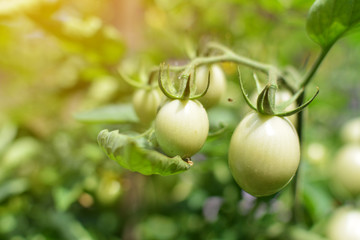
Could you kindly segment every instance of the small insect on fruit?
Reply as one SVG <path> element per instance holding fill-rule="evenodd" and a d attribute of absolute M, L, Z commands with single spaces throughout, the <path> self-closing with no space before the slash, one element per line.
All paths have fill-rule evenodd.
<path fill-rule="evenodd" d="M 256 197 L 263 196 L 267 196 L 278 192 L 288 184 L 294 175 L 298 167 L 300 159 L 300 147 L 297 133 L 290 121 L 286 118 L 261 114 L 256 112 L 251 112 L 241 121 L 235 130 L 231 139 L 229 151 L 229 163 L 231 172 L 237 183 L 243 190 Z"/>

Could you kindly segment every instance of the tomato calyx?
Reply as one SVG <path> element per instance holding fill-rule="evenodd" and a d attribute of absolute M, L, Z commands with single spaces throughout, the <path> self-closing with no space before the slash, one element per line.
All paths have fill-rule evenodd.
<path fill-rule="evenodd" d="M 165 75 L 164 70 L 165 63 L 164 65 L 164 63 L 160 65 L 160 71 L 158 77 L 158 84 L 161 90 L 164 94 L 166 96 L 170 99 L 189 100 L 195 100 L 200 98 L 204 96 L 207 92 L 209 88 L 210 84 L 210 81 L 211 73 L 209 70 L 207 86 L 204 91 L 198 94 L 195 94 L 196 88 L 195 84 L 194 79 L 196 79 L 196 72 L 194 69 L 194 73 L 192 78 L 191 74 L 187 75 L 182 75 L 179 77 L 180 83 L 179 89 L 177 91 L 175 90 L 171 91 L 168 86 L 172 83 L 171 82 L 169 70 L 169 65 L 168 67 Z M 171 89 L 175 89 L 173 85 Z"/>
<path fill-rule="evenodd" d="M 240 71 L 238 68 L 239 75 L 239 79 L 241 91 L 244 98 L 249 107 L 258 112 L 265 115 L 277 116 L 281 117 L 290 116 L 299 112 L 306 108 L 311 102 L 315 99 L 319 92 L 319 88 L 317 86 L 317 90 L 313 96 L 307 101 L 301 105 L 292 110 L 286 111 L 284 110 L 290 105 L 297 100 L 304 91 L 304 88 L 302 88 L 293 95 L 289 100 L 277 105 L 275 103 L 276 92 L 278 88 L 275 83 L 268 83 L 259 94 L 257 100 L 256 106 L 253 105 L 246 92 L 242 80 Z M 254 76 L 255 80 L 258 86 L 258 81 L 255 74 Z"/>

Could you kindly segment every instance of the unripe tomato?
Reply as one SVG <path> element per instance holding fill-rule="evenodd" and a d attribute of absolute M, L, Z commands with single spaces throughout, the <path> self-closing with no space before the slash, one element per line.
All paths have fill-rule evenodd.
<path fill-rule="evenodd" d="M 231 172 L 236 181 L 243 190 L 254 196 L 266 196 L 277 192 L 287 185 L 294 175 L 298 167 L 300 159 L 300 149 L 299 140 L 295 129 L 289 120 L 285 118 L 265 115 L 255 112 L 251 112 L 239 123 L 232 136 L 229 151 L 229 164 Z"/>
<path fill-rule="evenodd" d="M 360 117 L 352 119 L 351 120 L 345 123 L 341 130 L 341 136 L 343 140 L 347 143 L 360 143 Z"/>
<path fill-rule="evenodd" d="M 360 145 L 350 144 L 342 147 L 336 155 L 334 163 L 332 167 L 332 179 L 334 190 L 343 197 L 347 197 L 356 196 L 360 194 Z"/>
<path fill-rule="evenodd" d="M 135 93 L 133 97 L 133 105 L 136 113 L 142 123 L 147 124 L 148 124 L 154 120 L 156 116 L 158 108 L 160 105 L 161 101 L 161 97 L 159 91 L 156 89 L 140 89 L 135 92 Z"/>
<path fill-rule="evenodd" d="M 206 94 L 202 97 L 199 100 L 205 108 L 209 108 L 217 104 L 221 99 L 226 90 L 226 77 L 223 71 L 219 65 L 214 64 L 210 68 L 211 73 L 210 78 L 210 83 L 209 88 Z M 201 93 L 206 89 L 208 82 L 208 72 L 209 68 L 206 66 L 200 66 L 196 72 L 196 81 L 197 93 Z"/>
<path fill-rule="evenodd" d="M 184 158 L 190 157 L 200 150 L 206 140 L 209 129 L 209 123 L 206 111 L 200 102 L 191 100 L 172 100 L 164 105 L 157 114 L 155 122 L 155 134 L 157 141 L 164 153 L 171 157 L 178 155 Z"/>
<path fill-rule="evenodd" d="M 328 225 L 327 230 L 327 237 L 331 240 L 360 240 L 360 211 L 349 207 L 344 207 L 337 210 L 331 218 Z"/>

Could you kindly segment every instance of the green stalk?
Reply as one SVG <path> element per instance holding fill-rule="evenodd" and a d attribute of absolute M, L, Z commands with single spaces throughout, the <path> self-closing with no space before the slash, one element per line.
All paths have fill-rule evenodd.
<path fill-rule="evenodd" d="M 243 56 L 237 54 L 231 50 L 222 45 L 215 43 L 209 43 L 207 47 L 217 49 L 223 52 L 223 54 L 216 56 L 198 57 L 191 60 L 188 64 L 181 66 L 169 66 L 169 70 L 177 72 L 183 71 L 183 75 L 189 75 L 193 69 L 199 66 L 204 65 L 212 64 L 222 62 L 232 62 L 236 63 L 240 65 L 246 66 L 251 68 L 262 72 L 266 74 L 272 71 L 276 72 L 277 76 L 283 78 L 280 70 L 273 66 L 269 64 L 262 63 Z M 160 71 L 158 67 L 151 69 L 151 72 L 155 72 Z"/>
<path fill-rule="evenodd" d="M 305 87 L 306 87 L 313 77 L 317 71 L 323 60 L 326 56 L 330 50 L 332 46 L 331 44 L 330 46 L 324 49 L 322 49 L 321 54 L 320 54 L 310 70 L 305 76 L 304 79 L 300 85 L 300 88 Z"/>
<path fill-rule="evenodd" d="M 296 173 L 292 182 L 292 193 L 294 197 L 294 201 L 292 211 L 292 217 L 291 222 L 295 224 L 302 216 L 302 209 L 300 195 L 299 191 L 299 187 L 301 180 L 299 179 L 301 176 L 301 160 L 300 165 L 298 170 Z M 328 48 L 323 49 L 315 62 L 312 66 L 309 72 L 305 75 L 303 80 L 300 85 L 300 88 L 305 88 L 309 83 L 312 79 L 321 64 L 331 48 L 334 45 L 332 44 L 327 47 Z M 302 143 L 304 142 L 303 135 L 304 126 L 303 111 L 300 111 L 297 116 L 297 130 L 299 138 L 300 145 L 302 151 Z M 299 97 L 297 101 L 298 107 L 304 103 L 305 95 L 305 90 Z"/>

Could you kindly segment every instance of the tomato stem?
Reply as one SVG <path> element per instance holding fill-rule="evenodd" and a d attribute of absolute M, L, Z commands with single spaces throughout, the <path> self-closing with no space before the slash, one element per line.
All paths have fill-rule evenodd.
<path fill-rule="evenodd" d="M 299 190 L 299 185 L 301 181 L 299 180 L 301 172 L 301 159 L 300 164 L 298 170 L 295 175 L 292 182 L 292 191 L 294 202 L 292 210 L 292 217 L 291 222 L 295 224 L 300 218 L 302 213 L 301 208 L 301 202 Z M 326 48 L 322 50 L 320 54 L 308 73 L 304 76 L 304 80 L 301 83 L 299 87 L 304 89 L 312 79 L 324 59 L 330 50 L 333 45 L 332 44 Z M 304 122 L 303 117 L 303 111 L 300 111 L 297 116 L 297 130 L 299 138 L 300 145 L 302 151 L 303 133 Z M 297 105 L 300 106 L 304 104 L 305 94 L 305 89 L 300 95 L 297 101 Z"/>
<path fill-rule="evenodd" d="M 308 84 L 310 82 L 317 71 L 319 67 L 330 50 L 332 46 L 331 44 L 330 46 L 322 50 L 320 54 L 313 65 L 312 66 L 309 72 L 305 75 L 304 79 L 300 85 L 300 89 L 302 87 L 306 87 Z"/>
<path fill-rule="evenodd" d="M 301 212 L 301 202 L 299 190 L 300 179 L 301 164 L 302 162 L 300 158 L 300 162 L 299 167 L 292 181 L 291 190 L 292 190 L 293 202 L 291 221 L 291 222 L 295 224 L 299 219 Z M 297 115 L 297 127 L 296 127 L 299 139 L 300 147 L 300 151 L 302 151 L 303 133 L 303 111 L 300 111 Z M 299 106 L 303 104 L 304 100 L 305 93 L 305 89 L 300 95 L 297 101 L 297 105 Z M 302 153 L 299 155 L 302 156 Z"/>

